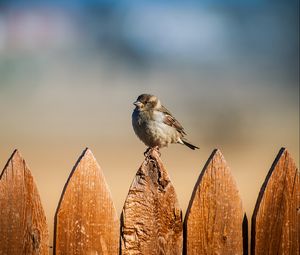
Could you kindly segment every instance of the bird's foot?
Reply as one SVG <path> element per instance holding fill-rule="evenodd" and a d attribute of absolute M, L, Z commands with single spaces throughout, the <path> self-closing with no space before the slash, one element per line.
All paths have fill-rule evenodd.
<path fill-rule="evenodd" d="M 149 146 L 145 152 L 144 151 L 144 156 L 147 157 L 150 155 L 151 151 L 152 148 L 150 147 Z"/>
<path fill-rule="evenodd" d="M 159 150 L 159 147 L 157 146 L 153 148 L 153 151 L 157 152 L 160 158 L 161 154 Z"/>
<path fill-rule="evenodd" d="M 159 147 L 157 146 L 154 147 L 148 147 L 146 151 L 144 152 L 144 156 L 147 157 L 151 156 L 154 157 L 156 156 L 152 154 L 154 153 L 157 153 L 160 158 L 161 154 L 159 150 Z"/>

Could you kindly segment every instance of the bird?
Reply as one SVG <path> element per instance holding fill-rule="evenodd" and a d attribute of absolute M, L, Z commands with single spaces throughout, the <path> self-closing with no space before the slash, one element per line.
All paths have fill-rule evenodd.
<path fill-rule="evenodd" d="M 135 107 L 132 114 L 132 124 L 134 131 L 137 136 L 148 148 L 144 154 L 151 149 L 156 149 L 158 152 L 160 148 L 166 147 L 170 144 L 176 143 L 180 144 L 185 145 L 191 149 L 194 150 L 199 148 L 191 143 L 185 138 L 186 134 L 182 126 L 169 111 L 161 104 L 160 100 L 156 96 L 149 94 L 141 94 L 134 103 L 133 103 Z"/>

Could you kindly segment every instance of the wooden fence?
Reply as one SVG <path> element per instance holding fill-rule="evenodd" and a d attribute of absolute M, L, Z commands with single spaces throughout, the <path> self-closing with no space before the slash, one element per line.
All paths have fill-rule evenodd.
<path fill-rule="evenodd" d="M 248 222 L 243 210 L 242 204 L 237 187 L 224 158 L 219 150 L 214 150 L 205 165 L 195 185 L 184 221 L 174 188 L 159 156 L 154 150 L 145 158 L 131 185 L 119 220 L 106 182 L 102 171 L 91 151 L 87 148 L 78 159 L 64 187 L 55 216 L 53 253 L 59 255 L 73 255 L 84 254 L 88 255 L 113 254 L 177 255 L 182 254 L 194 255 L 207 254 L 248 254 Z M 300 198 L 299 171 L 286 149 L 281 148 L 261 188 L 252 217 L 251 234 L 251 255 L 282 254 L 299 254 L 299 238 Z M 0 255 L 49 254 L 49 238 L 45 215 L 34 180 L 24 160 L 18 151 L 14 151 L 0 175 Z"/>

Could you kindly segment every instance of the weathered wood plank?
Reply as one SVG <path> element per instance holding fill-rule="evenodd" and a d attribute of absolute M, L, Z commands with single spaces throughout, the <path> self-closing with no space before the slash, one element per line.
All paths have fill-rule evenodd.
<path fill-rule="evenodd" d="M 121 232 L 122 254 L 131 255 L 135 254 L 160 255 L 166 254 L 171 255 L 178 255 L 182 253 L 182 217 L 181 210 L 178 203 L 174 188 L 158 154 L 155 150 L 152 150 L 140 167 L 132 183 L 123 208 L 121 224 Z"/>
<path fill-rule="evenodd" d="M 120 235 L 119 222 L 114 205 L 111 198 L 110 192 L 101 169 L 90 150 L 86 149 L 81 155 L 73 169 L 65 186 L 56 212 L 55 219 L 54 248 L 54 254 L 61 255 L 71 254 L 74 255 L 97 255 L 95 254 L 115 255 L 119 253 L 119 237 Z"/>
<path fill-rule="evenodd" d="M 299 172 L 293 160 L 288 152 L 284 147 L 279 152 L 263 184 L 259 194 L 252 218 L 251 241 L 251 255 L 284 254 L 289 254 L 291 255 L 300 254 L 299 248 L 300 228 L 299 224 L 300 216 L 300 195 Z"/>
<path fill-rule="evenodd" d="M 196 183 L 184 221 L 184 254 L 192 255 L 207 254 L 220 254 L 224 255 L 243 254 L 243 210 L 241 201 L 237 187 L 224 158 L 219 150 L 214 150 L 203 169 Z"/>
<path fill-rule="evenodd" d="M 49 244 L 49 240 L 46 219 L 35 183 L 28 167 L 18 151 L 15 150 L 3 170 L 0 176 L 0 254 L 11 255 L 18 255 L 22 254 L 31 255 L 42 254 L 40 255 L 48 254 Z"/>

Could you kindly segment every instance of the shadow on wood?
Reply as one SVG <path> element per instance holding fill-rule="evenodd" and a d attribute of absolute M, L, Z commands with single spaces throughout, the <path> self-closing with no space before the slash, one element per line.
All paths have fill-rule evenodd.
<path fill-rule="evenodd" d="M 249 247 L 248 229 L 248 219 L 246 214 L 245 212 L 242 225 L 243 241 L 243 255 L 248 255 Z"/>
<path fill-rule="evenodd" d="M 299 241 L 300 229 L 299 222 L 300 214 L 299 210 L 300 206 L 300 196 L 299 171 L 291 157 L 286 149 L 282 148 L 279 152 L 261 188 L 252 217 L 251 242 L 251 255 L 280 254 L 299 254 Z"/>
<path fill-rule="evenodd" d="M 182 254 L 182 217 L 181 210 L 178 203 L 174 188 L 158 154 L 155 150 L 152 150 L 146 158 L 137 172 L 129 190 L 123 209 L 121 223 L 121 233 L 122 255 L 137 254 L 157 255 L 159 254 L 178 255 Z"/>
<path fill-rule="evenodd" d="M 243 211 L 242 204 L 236 184 L 224 158 L 219 150 L 214 150 L 203 169 L 196 183 L 186 214 L 184 224 L 184 250 L 183 254 L 193 255 L 204 254 L 221 254 L 226 255 L 239 254 L 243 254 L 243 219 L 244 215 Z"/>
<path fill-rule="evenodd" d="M 41 203 L 37 188 L 29 169 L 18 151 L 15 150 L 3 170 L 0 176 L 0 254 L 18 255 L 22 254 L 33 255 L 37 254 L 44 255 L 48 254 L 49 244 L 49 240 L 46 219 Z"/>
<path fill-rule="evenodd" d="M 93 255 L 100 254 L 115 255 L 119 253 L 119 220 L 116 213 L 107 184 L 102 171 L 91 151 L 87 148 L 79 158 L 73 169 L 65 186 L 55 215 L 54 252 L 54 254 L 61 255 L 69 254 L 76 255 Z"/>

